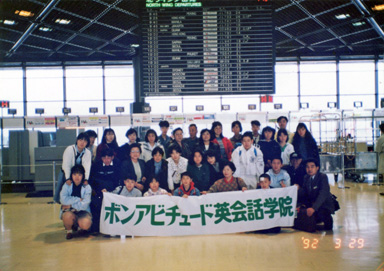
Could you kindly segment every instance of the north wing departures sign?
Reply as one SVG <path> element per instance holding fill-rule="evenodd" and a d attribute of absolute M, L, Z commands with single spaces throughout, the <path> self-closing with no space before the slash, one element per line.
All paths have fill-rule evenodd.
<path fill-rule="evenodd" d="M 143 69 L 143 90 L 145 96 L 173 95 L 232 94 L 274 94 L 274 70 L 273 13 L 271 1 L 245 0 L 218 1 L 212 0 L 146 0 L 146 7 L 142 15 L 143 47 L 142 53 Z"/>

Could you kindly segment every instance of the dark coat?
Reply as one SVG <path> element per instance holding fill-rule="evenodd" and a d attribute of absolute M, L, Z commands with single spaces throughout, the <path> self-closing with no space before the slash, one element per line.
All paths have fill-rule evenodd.
<path fill-rule="evenodd" d="M 297 184 L 301 187 L 303 186 L 304 178 L 304 177 L 306 174 L 305 166 L 302 162 L 299 167 L 295 170 L 293 166 L 291 166 L 287 167 L 287 171 L 290 176 L 291 180 L 291 185 Z"/>
<path fill-rule="evenodd" d="M 312 181 L 309 175 L 305 175 L 303 186 L 299 189 L 298 194 L 298 200 L 300 204 L 304 204 L 308 207 L 312 207 L 316 212 L 323 208 L 327 210 L 334 214 L 334 204 L 332 199 L 332 195 L 330 192 L 330 188 L 327 175 L 319 172 L 317 173 Z"/>
<path fill-rule="evenodd" d="M 144 186 L 144 190 L 143 192 L 147 191 L 149 187 L 149 182 L 155 177 L 156 179 L 159 183 L 160 188 L 162 188 L 168 191 L 170 191 L 168 185 L 168 163 L 166 160 L 162 159 L 162 163 L 161 168 L 158 174 L 156 176 L 155 171 L 155 163 L 153 158 L 146 162 L 145 167 L 145 173 L 146 181 Z"/>
<path fill-rule="evenodd" d="M 218 144 L 211 142 L 210 142 L 208 150 L 205 149 L 205 146 L 203 142 L 203 144 L 199 144 L 198 146 L 201 151 L 202 151 L 205 156 L 206 154 L 209 150 L 215 151 L 213 152 L 217 154 L 217 157 L 220 157 L 220 148 Z"/>
<path fill-rule="evenodd" d="M 135 180 L 139 183 L 142 183 L 142 180 L 137 180 L 137 178 L 132 161 L 130 159 L 122 162 L 121 171 L 121 179 L 124 180 L 128 175 L 132 175 L 135 176 Z M 138 159 L 142 175 L 142 177 L 145 177 L 145 161 L 141 159 Z"/>
<path fill-rule="evenodd" d="M 188 164 L 187 171 L 189 173 L 192 175 L 192 178 L 196 188 L 200 191 L 207 191 L 210 187 L 210 182 L 211 184 L 210 177 L 210 171 L 208 165 L 204 162 L 200 168 L 199 168 L 195 165 Z"/>
<path fill-rule="evenodd" d="M 117 150 L 117 157 L 121 160 L 119 161 L 123 161 L 129 159 L 131 158 L 129 158 L 130 150 L 130 144 L 128 143 L 123 144 L 125 145 L 120 146 Z"/>
<path fill-rule="evenodd" d="M 320 161 L 320 158 L 318 148 L 316 141 L 312 138 L 309 139 L 305 138 L 304 141 L 305 148 L 307 153 L 307 157 L 304 156 L 300 149 L 300 138 L 298 137 L 294 137 L 292 144 L 294 147 L 295 152 L 299 154 L 303 157 L 303 160 L 306 160 L 311 158 Z"/>
<path fill-rule="evenodd" d="M 103 166 L 103 162 L 101 160 L 97 161 L 92 165 L 91 170 L 89 182 L 92 188 L 97 194 L 102 194 L 101 190 L 105 189 L 109 192 L 111 192 L 118 186 L 123 184 L 120 181 L 120 176 L 121 163 L 116 157 L 113 161 L 113 165 L 107 166 Z"/>
<path fill-rule="evenodd" d="M 281 158 L 281 150 L 280 146 L 276 141 L 272 140 L 268 142 L 263 140 L 260 140 L 259 142 L 260 150 L 261 150 L 263 154 L 264 164 L 266 165 L 268 160 L 272 161 L 275 158 Z"/>

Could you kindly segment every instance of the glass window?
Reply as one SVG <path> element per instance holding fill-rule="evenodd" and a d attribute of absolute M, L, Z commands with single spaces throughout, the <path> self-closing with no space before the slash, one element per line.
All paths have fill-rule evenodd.
<path fill-rule="evenodd" d="M 90 108 L 98 108 L 98 112 L 94 115 L 103 115 L 103 102 L 101 101 L 95 101 L 87 100 L 85 101 L 68 101 L 67 103 L 67 107 L 72 109 L 71 110 L 71 114 L 69 115 L 81 115 L 85 116 L 89 115 L 93 115 L 94 113 L 90 113 Z"/>
<path fill-rule="evenodd" d="M 275 68 L 275 84 L 276 92 L 275 96 L 296 96 L 297 98 L 298 92 L 298 66 L 296 62 L 282 62 L 280 63 L 276 63 Z"/>
<path fill-rule="evenodd" d="M 221 112 L 221 108 L 220 97 L 218 96 L 204 96 L 203 100 L 201 96 L 192 96 L 187 96 L 183 98 L 183 113 L 197 113 L 195 114 L 204 113 L 216 113 Z M 204 111 L 196 111 L 196 105 L 203 105 L 204 107 Z M 232 106 L 230 106 L 230 109 L 232 109 Z"/>
<path fill-rule="evenodd" d="M 340 95 L 340 107 L 344 110 L 351 109 L 355 109 L 354 104 L 354 102 L 362 102 L 362 108 L 371 109 L 375 108 L 375 95 L 367 95 L 362 94 L 358 95 Z"/>
<path fill-rule="evenodd" d="M 89 67 L 66 67 L 66 95 L 67 101 L 103 101 L 103 80 L 102 76 L 103 72 L 101 66 L 93 66 Z"/>
<path fill-rule="evenodd" d="M 301 96 L 301 103 L 308 103 L 309 109 L 312 110 L 327 110 L 328 108 L 328 102 L 337 102 L 336 97 L 336 95 L 327 95 L 321 96 L 317 95 L 319 96 Z"/>
<path fill-rule="evenodd" d="M 150 104 L 151 109 L 151 113 L 154 114 L 162 114 L 177 113 L 181 113 L 183 112 L 182 107 L 183 102 L 181 97 L 147 97 L 146 99 L 145 97 L 145 102 Z M 170 106 L 177 106 L 177 111 L 173 112 L 170 111 Z"/>
<path fill-rule="evenodd" d="M 230 105 L 230 110 L 225 112 L 239 113 L 244 112 L 251 112 L 255 111 L 255 110 L 249 110 L 248 107 L 249 104 L 254 104 L 256 105 L 256 111 L 261 110 L 259 108 L 260 95 L 246 95 L 240 96 L 241 95 L 237 96 L 223 96 L 222 99 L 222 104 L 225 105 Z"/>
<path fill-rule="evenodd" d="M 349 95 L 364 94 L 371 95 L 375 93 L 375 65 L 373 60 L 371 61 L 340 61 L 339 67 L 340 85 L 340 95 Z"/>
<path fill-rule="evenodd" d="M 105 82 L 106 100 L 134 100 L 134 72 L 132 66 L 109 66 L 105 68 Z"/>
<path fill-rule="evenodd" d="M 300 85 L 301 95 L 336 95 L 336 62 L 302 62 L 300 65 Z"/>
<path fill-rule="evenodd" d="M 378 84 L 379 102 L 379 107 L 384 107 L 382 106 L 381 105 L 381 99 L 384 98 L 384 60 L 380 60 L 378 63 Z"/>
<path fill-rule="evenodd" d="M 44 108 L 44 115 L 58 115 L 62 113 L 63 101 L 63 72 L 62 67 L 33 67 L 29 68 L 26 68 L 26 73 L 27 81 L 26 79 L 27 101 L 27 116 L 40 115 L 35 113 L 35 108 Z"/>
<path fill-rule="evenodd" d="M 1 88 L 0 95 L 0 100 L 9 101 L 10 103 L 10 108 L 18 110 L 16 116 L 24 116 L 23 99 L 23 73 L 22 68 L 0 68 L 0 84 Z M 6 116 L 9 110 L 3 109 L 3 116 Z"/>

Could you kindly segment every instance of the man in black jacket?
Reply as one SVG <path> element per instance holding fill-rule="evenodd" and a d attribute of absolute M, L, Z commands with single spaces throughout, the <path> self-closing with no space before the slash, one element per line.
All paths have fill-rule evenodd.
<path fill-rule="evenodd" d="M 319 172 L 319 161 L 313 159 L 309 159 L 305 162 L 306 166 L 306 170 L 307 174 L 304 178 L 303 186 L 299 189 L 298 194 L 298 200 L 300 204 L 304 204 L 307 208 L 307 214 L 309 217 L 313 215 L 315 216 L 318 228 L 322 228 L 325 230 L 332 230 L 333 226 L 333 222 L 332 215 L 330 215 L 334 213 L 334 205 L 331 193 L 327 175 Z"/>
<path fill-rule="evenodd" d="M 101 155 L 101 160 L 97 161 L 92 165 L 89 183 L 91 185 L 92 191 L 91 204 L 90 204 L 93 221 L 91 232 L 99 232 L 99 227 L 101 207 L 102 206 L 103 192 L 111 192 L 120 185 L 123 185 L 120 179 L 120 170 L 121 166 L 120 161 L 116 158 L 114 158 L 114 153 L 112 149 L 104 149 Z"/>
<path fill-rule="evenodd" d="M 305 165 L 300 154 L 299 154 L 295 152 L 290 155 L 290 166 L 282 169 L 286 169 L 291 179 L 291 185 L 297 184 L 300 187 L 304 186 L 303 185 L 304 177 L 306 173 Z"/>

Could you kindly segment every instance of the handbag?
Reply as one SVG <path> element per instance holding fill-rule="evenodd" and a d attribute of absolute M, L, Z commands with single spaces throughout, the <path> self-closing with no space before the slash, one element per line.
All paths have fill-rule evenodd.
<path fill-rule="evenodd" d="M 314 215 L 313 214 L 310 218 L 307 214 L 307 208 L 303 207 L 299 207 L 297 211 L 297 216 L 294 221 L 294 225 L 293 228 L 299 230 L 307 232 L 315 232 L 316 230 L 316 220 Z"/>

